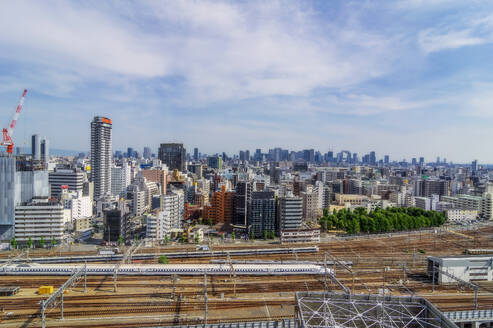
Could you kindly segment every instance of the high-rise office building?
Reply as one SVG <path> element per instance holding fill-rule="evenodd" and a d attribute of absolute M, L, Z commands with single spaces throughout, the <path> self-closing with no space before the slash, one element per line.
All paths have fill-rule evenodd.
<path fill-rule="evenodd" d="M 247 221 L 248 203 L 251 197 L 252 189 L 252 184 L 249 182 L 241 181 L 236 184 L 236 192 L 234 208 L 234 224 L 245 227 L 247 226 Z"/>
<path fill-rule="evenodd" d="M 209 156 L 208 159 L 208 167 L 220 170 L 222 169 L 222 158 L 216 155 L 217 156 Z"/>
<path fill-rule="evenodd" d="M 158 157 L 167 166 L 170 171 L 174 170 L 185 171 L 186 167 L 186 151 L 182 143 L 164 143 L 160 145 Z"/>
<path fill-rule="evenodd" d="M 127 150 L 127 157 L 129 158 L 133 157 L 134 151 L 132 147 L 128 147 Z"/>
<path fill-rule="evenodd" d="M 199 152 L 197 147 L 194 148 L 194 153 L 193 157 L 194 161 L 198 161 L 199 157 Z"/>
<path fill-rule="evenodd" d="M 32 141 L 31 145 L 32 151 L 32 156 L 33 160 L 40 160 L 41 158 L 40 146 L 40 142 L 39 135 L 35 134 L 33 135 L 32 136 Z"/>
<path fill-rule="evenodd" d="M 144 147 L 143 156 L 146 159 L 150 159 L 152 155 L 152 151 L 150 147 Z"/>
<path fill-rule="evenodd" d="M 98 199 L 108 193 L 111 193 L 111 183 L 112 151 L 112 120 L 105 117 L 96 116 L 91 123 L 91 179 L 94 184 L 94 199 Z"/>
<path fill-rule="evenodd" d="M 49 172 L 49 181 L 51 192 L 52 197 L 60 198 L 62 191 L 62 186 L 67 186 L 69 191 L 82 192 L 83 188 L 84 178 L 84 173 L 79 169 L 55 169 L 53 172 Z"/>
<path fill-rule="evenodd" d="M 49 158 L 49 142 L 46 137 L 44 137 L 40 145 L 41 155 L 41 159 L 43 162 L 45 166 L 46 169 L 48 164 Z"/>
<path fill-rule="evenodd" d="M 372 165 L 376 165 L 376 155 L 374 151 L 371 151 L 369 155 L 369 164 Z"/>
<path fill-rule="evenodd" d="M 300 197 L 292 196 L 288 196 L 286 197 L 280 197 L 278 201 L 278 214 L 277 212 L 279 230 L 287 230 L 298 229 L 301 227 L 303 211 L 302 199 Z"/>
<path fill-rule="evenodd" d="M 419 165 L 422 166 L 424 165 L 424 157 L 420 157 L 419 161 Z"/>
<path fill-rule="evenodd" d="M 250 200 L 248 203 L 248 224 L 249 232 L 254 234 L 256 237 L 260 237 L 266 232 L 268 233 L 276 231 L 275 220 L 276 222 L 276 208 L 274 192 L 270 191 L 260 191 L 258 192 L 253 192 Z"/>
<path fill-rule="evenodd" d="M 472 161 L 471 168 L 472 175 L 475 175 L 477 171 L 477 160 L 473 160 L 475 161 Z"/>
<path fill-rule="evenodd" d="M 389 155 L 385 155 L 384 158 L 384 164 L 389 164 L 390 160 Z"/>

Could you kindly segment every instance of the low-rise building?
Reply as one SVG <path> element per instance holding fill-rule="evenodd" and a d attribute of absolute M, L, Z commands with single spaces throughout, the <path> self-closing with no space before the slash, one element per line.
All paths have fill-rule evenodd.
<path fill-rule="evenodd" d="M 455 222 L 469 221 L 474 220 L 478 218 L 478 211 L 476 210 L 453 209 L 450 209 L 445 211 L 448 221 Z"/>
<path fill-rule="evenodd" d="M 60 203 L 49 201 L 46 199 L 35 199 L 29 203 L 23 203 L 15 208 L 15 238 L 18 242 L 23 243 L 27 242 L 30 238 L 34 241 L 38 241 L 42 238 L 47 242 L 53 239 L 60 242 L 63 238 L 65 228 L 64 217 L 64 207 Z"/>
<path fill-rule="evenodd" d="M 320 229 L 287 229 L 285 230 L 281 230 L 280 236 L 281 238 L 281 243 L 320 243 Z"/>

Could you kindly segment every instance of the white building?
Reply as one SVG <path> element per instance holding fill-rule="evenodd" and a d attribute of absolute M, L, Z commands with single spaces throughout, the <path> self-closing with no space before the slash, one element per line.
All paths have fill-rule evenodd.
<path fill-rule="evenodd" d="M 65 226 L 64 221 L 64 207 L 58 203 L 48 202 L 47 200 L 37 201 L 35 200 L 31 203 L 25 203 L 16 207 L 15 212 L 15 237 L 18 242 L 27 242 L 30 236 L 33 241 L 39 241 L 42 236 L 47 243 L 53 238 L 58 241 L 62 240 Z"/>
<path fill-rule="evenodd" d="M 163 211 L 169 211 L 170 219 L 171 229 L 180 229 L 183 227 L 184 211 L 184 200 L 183 191 L 179 190 L 175 191 L 170 191 L 165 195 L 163 197 L 162 201 Z"/>
<path fill-rule="evenodd" d="M 302 199 L 303 211 L 303 218 L 308 220 L 313 219 L 318 219 L 321 215 L 321 207 L 323 196 L 323 190 L 320 192 L 311 188 L 307 188 L 307 191 L 299 193 Z M 321 195 L 319 195 L 322 194 L 322 198 Z"/>
<path fill-rule="evenodd" d="M 65 188 L 61 195 L 61 200 L 63 205 L 66 210 L 69 210 L 69 222 L 77 219 L 84 218 L 92 217 L 93 205 L 92 199 L 88 196 L 84 196 L 82 191 L 72 192 L 67 192 Z"/>
<path fill-rule="evenodd" d="M 474 220 L 478 218 L 478 211 L 476 210 L 453 209 L 452 209 L 450 209 L 445 211 L 447 219 L 450 221 L 455 222 L 469 221 Z"/>
<path fill-rule="evenodd" d="M 171 226 L 171 219 L 169 210 L 165 210 L 163 211 L 159 211 L 155 213 L 146 216 L 146 239 L 156 240 L 163 241 L 166 237 L 166 236 L 170 237 L 172 227 Z"/>
<path fill-rule="evenodd" d="M 131 168 L 125 161 L 121 167 L 112 167 L 111 172 L 111 189 L 112 195 L 121 197 L 125 195 L 127 188 L 131 182 Z"/>

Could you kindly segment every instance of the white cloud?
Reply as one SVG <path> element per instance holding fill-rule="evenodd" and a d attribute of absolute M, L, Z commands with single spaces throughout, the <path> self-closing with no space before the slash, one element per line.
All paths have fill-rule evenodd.
<path fill-rule="evenodd" d="M 143 79 L 178 77 L 183 79 L 187 100 L 201 103 L 220 100 L 252 98 L 273 95 L 305 95 L 318 87 L 346 87 L 380 76 L 389 69 L 391 59 L 382 56 L 390 47 L 390 41 L 382 36 L 363 31 L 351 25 L 343 25 L 321 22 L 311 9 L 291 2 L 248 2 L 244 3 L 179 1 L 161 2 L 153 1 L 136 3 L 123 9 L 117 1 L 113 7 L 93 8 L 82 4 L 61 2 L 18 2 L 4 4 L 0 16 L 0 45 L 11 50 L 1 54 L 4 58 L 33 64 L 46 70 L 60 70 L 64 76 L 73 75 L 82 81 L 86 79 L 118 82 L 122 76 Z M 19 25 L 18 13 L 22 13 L 22 28 L 11 28 Z M 110 14 L 121 9 L 124 15 Z M 63 83 L 72 83 L 66 79 L 58 79 Z M 70 90 L 69 86 L 63 86 L 62 90 Z"/>
<path fill-rule="evenodd" d="M 422 50 L 426 53 L 430 53 L 450 49 L 460 48 L 466 46 L 471 46 L 483 44 L 492 41 L 482 37 L 474 36 L 474 30 L 469 29 L 458 31 L 441 32 L 434 29 L 427 29 L 427 30 L 420 32 L 418 41 Z"/>

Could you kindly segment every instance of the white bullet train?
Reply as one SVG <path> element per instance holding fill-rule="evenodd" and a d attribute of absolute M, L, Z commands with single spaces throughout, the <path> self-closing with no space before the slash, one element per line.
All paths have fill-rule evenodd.
<path fill-rule="evenodd" d="M 137 265 L 133 264 L 120 265 L 117 275 L 203 275 L 205 271 L 209 275 L 228 275 L 232 272 L 229 264 L 141 264 Z M 325 267 L 320 265 L 306 264 L 233 264 L 236 275 L 320 275 L 325 273 Z M 55 265 L 30 263 L 32 264 L 16 264 L 0 267 L 0 275 L 70 275 L 83 265 L 79 264 Z M 114 275 L 115 264 L 92 264 L 87 266 L 87 275 Z M 327 272 L 331 273 L 330 268 Z"/>

